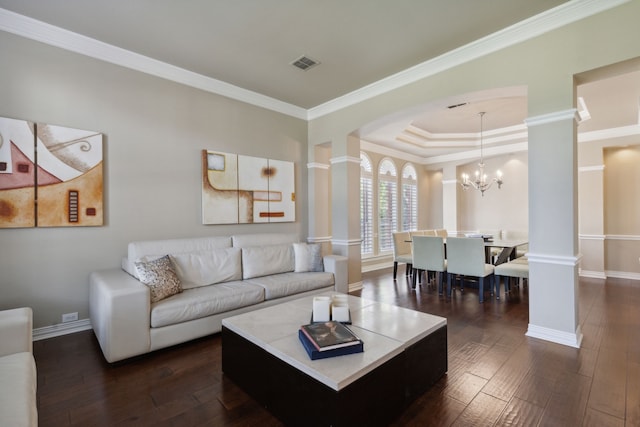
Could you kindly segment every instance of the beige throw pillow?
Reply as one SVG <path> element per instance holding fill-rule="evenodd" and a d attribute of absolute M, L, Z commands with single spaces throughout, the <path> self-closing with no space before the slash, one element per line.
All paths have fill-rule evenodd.
<path fill-rule="evenodd" d="M 163 299 L 182 292 L 182 286 L 180 280 L 177 275 L 173 265 L 168 255 L 151 261 L 143 262 L 135 262 L 136 269 L 141 282 L 150 288 L 151 303 L 159 301 Z"/>

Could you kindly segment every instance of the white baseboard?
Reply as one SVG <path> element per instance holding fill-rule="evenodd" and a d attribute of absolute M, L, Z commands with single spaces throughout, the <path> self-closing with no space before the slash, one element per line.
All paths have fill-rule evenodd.
<path fill-rule="evenodd" d="M 607 277 L 614 278 L 626 279 L 635 280 L 640 280 L 640 273 L 615 271 L 608 270 L 605 272 Z"/>
<path fill-rule="evenodd" d="M 363 273 L 380 270 L 393 267 L 393 262 L 385 261 L 384 262 L 365 264 L 363 263 L 361 270 L 362 274 Z"/>
<path fill-rule="evenodd" d="M 607 277 L 604 271 L 592 271 L 580 269 L 578 274 L 582 277 L 592 278 L 599 279 L 606 279 Z"/>
<path fill-rule="evenodd" d="M 575 333 L 570 333 L 539 326 L 529 324 L 528 329 L 525 335 L 529 337 L 536 338 L 572 347 L 579 348 L 583 337 L 580 326 L 578 326 Z"/>
<path fill-rule="evenodd" d="M 351 283 L 349 284 L 348 291 L 349 293 L 363 289 L 363 282 L 361 281 L 353 283 Z"/>
<path fill-rule="evenodd" d="M 41 340 L 82 331 L 92 329 L 90 319 L 82 319 L 77 321 L 67 322 L 39 328 L 33 329 L 33 341 Z"/>

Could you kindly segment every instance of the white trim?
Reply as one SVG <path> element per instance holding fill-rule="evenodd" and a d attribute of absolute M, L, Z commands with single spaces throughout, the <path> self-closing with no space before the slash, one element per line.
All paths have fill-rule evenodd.
<path fill-rule="evenodd" d="M 579 234 L 578 238 L 581 240 L 599 240 L 604 241 L 606 236 L 602 235 L 593 235 Z"/>
<path fill-rule="evenodd" d="M 421 156 L 414 155 L 406 152 L 391 148 L 379 145 L 375 143 L 360 139 L 360 147 L 361 151 L 370 152 L 381 154 L 385 156 L 393 157 L 410 162 L 418 164 L 422 164 L 424 162 L 424 158 Z"/>
<path fill-rule="evenodd" d="M 525 124 L 529 127 L 533 127 L 562 121 L 573 120 L 579 123 L 579 114 L 577 109 L 569 109 L 567 110 L 554 112 L 537 116 L 530 117 L 525 119 Z"/>
<path fill-rule="evenodd" d="M 444 185 L 453 184 L 458 184 L 458 180 L 456 179 L 451 179 L 447 180 L 442 180 L 442 184 Z"/>
<path fill-rule="evenodd" d="M 354 163 L 358 165 L 359 167 L 361 164 L 361 158 L 359 157 L 347 156 L 341 156 L 339 157 L 331 158 L 330 161 L 331 164 L 346 163 Z"/>
<path fill-rule="evenodd" d="M 347 246 L 356 246 L 361 245 L 362 241 L 362 239 L 350 239 L 346 240 L 338 239 L 332 239 L 331 241 L 332 245 Z"/>
<path fill-rule="evenodd" d="M 606 240 L 615 240 L 632 241 L 636 241 L 640 240 L 640 236 L 638 235 L 606 235 Z"/>
<path fill-rule="evenodd" d="M 480 149 L 473 149 L 475 150 L 464 151 L 456 153 L 430 157 L 422 160 L 420 163 L 424 165 L 430 165 L 448 162 L 463 161 L 480 158 Z M 496 156 L 506 154 L 511 154 L 528 150 L 528 141 L 526 141 L 517 143 L 486 148 L 484 150 L 484 156 Z"/>
<path fill-rule="evenodd" d="M 581 342 L 583 337 L 580 326 L 578 326 L 575 333 L 567 332 L 529 324 L 528 326 L 528 330 L 525 334 L 526 336 L 539 339 L 577 348 L 580 348 Z"/>
<path fill-rule="evenodd" d="M 578 143 L 590 142 L 625 137 L 639 135 L 640 133 L 640 125 L 629 125 L 620 127 L 597 130 L 588 132 L 578 133 Z"/>
<path fill-rule="evenodd" d="M 90 319 L 82 319 L 77 321 L 67 322 L 39 328 L 33 330 L 33 341 L 37 341 L 78 332 L 92 329 Z"/>
<path fill-rule="evenodd" d="M 83 55 L 179 83 L 284 114 L 301 119 L 307 119 L 307 111 L 303 108 L 215 79 L 138 54 L 46 23 L 41 21 L 0 8 L 0 29 L 20 36 Z"/>
<path fill-rule="evenodd" d="M 606 272 L 598 271 L 591 271 L 587 270 L 579 269 L 579 276 L 584 277 L 597 279 L 601 279 L 605 280 L 608 276 L 604 273 Z"/>
<path fill-rule="evenodd" d="M 526 253 L 529 264 L 535 263 L 550 264 L 562 265 L 571 266 L 577 266 L 582 258 L 582 254 L 575 256 L 563 256 L 542 254 L 530 253 Z"/>
<path fill-rule="evenodd" d="M 214 93 L 301 119 L 312 120 L 436 74 L 481 57 L 541 35 L 561 27 L 626 3 L 631 0 L 572 0 L 556 7 L 439 56 L 322 104 L 307 110 L 297 106 L 162 62 L 142 55 L 137 54 L 97 40 L 0 8 L 0 30 L 80 54 Z"/>
<path fill-rule="evenodd" d="M 364 273 L 381 270 L 393 267 L 393 261 L 386 260 L 388 261 L 386 261 L 374 263 L 361 263 L 361 272 Z M 387 258 L 389 257 L 384 257 Z"/>
<path fill-rule="evenodd" d="M 489 54 L 533 38 L 582 19 L 628 2 L 629 0 L 573 0 L 482 38 L 376 82 L 308 110 L 309 120 L 315 119 L 385 93 L 434 75 Z"/>
<path fill-rule="evenodd" d="M 606 166 L 602 165 L 595 165 L 593 166 L 586 166 L 580 167 L 578 168 L 578 172 L 600 172 L 604 170 Z"/>
<path fill-rule="evenodd" d="M 361 281 L 357 282 L 351 283 L 348 285 L 348 291 L 349 293 L 363 289 L 363 282 Z"/>
<path fill-rule="evenodd" d="M 330 169 L 330 165 L 328 164 L 321 163 L 317 162 L 312 162 L 307 164 L 307 169 L 317 169 L 326 170 Z"/>
<path fill-rule="evenodd" d="M 624 272 L 618 271 L 606 270 L 605 273 L 607 277 L 614 278 L 633 280 L 640 280 L 640 273 L 634 272 Z"/>
<path fill-rule="evenodd" d="M 327 243 L 331 242 L 331 236 L 313 236 L 315 237 L 310 236 L 308 237 L 307 238 L 307 242 L 310 243 Z"/>

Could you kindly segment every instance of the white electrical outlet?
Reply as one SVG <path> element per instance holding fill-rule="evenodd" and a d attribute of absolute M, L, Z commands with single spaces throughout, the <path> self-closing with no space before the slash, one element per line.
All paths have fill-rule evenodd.
<path fill-rule="evenodd" d="M 72 313 L 67 313 L 62 315 L 62 321 L 63 323 L 67 322 L 76 321 L 78 320 L 78 313 L 76 312 Z"/>

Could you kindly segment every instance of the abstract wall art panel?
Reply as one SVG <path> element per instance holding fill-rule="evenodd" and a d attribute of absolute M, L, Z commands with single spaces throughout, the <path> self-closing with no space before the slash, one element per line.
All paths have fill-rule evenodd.
<path fill-rule="evenodd" d="M 99 226 L 103 224 L 103 134 L 96 132 L 12 119 L 0 118 L 0 227 L 6 228 L 29 227 L 54 227 Z"/>
<path fill-rule="evenodd" d="M 202 155 L 203 174 L 202 197 L 203 223 L 208 224 L 291 222 L 295 221 L 295 174 L 294 163 L 248 156 L 203 150 Z"/>

